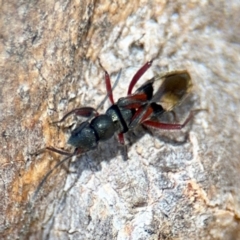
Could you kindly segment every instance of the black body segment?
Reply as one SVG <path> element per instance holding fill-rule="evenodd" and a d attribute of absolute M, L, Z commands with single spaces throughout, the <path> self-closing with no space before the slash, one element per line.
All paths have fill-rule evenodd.
<path fill-rule="evenodd" d="M 84 150 L 93 149 L 97 147 L 97 138 L 95 132 L 88 122 L 83 122 L 79 127 L 72 132 L 70 138 L 68 139 L 68 143 L 76 148 L 80 148 L 79 147 L 84 151 Z"/>
<path fill-rule="evenodd" d="M 107 140 L 113 136 L 115 132 L 113 120 L 112 122 L 112 118 L 105 114 L 104 115 L 100 115 L 95 118 L 91 121 L 90 126 L 93 130 L 95 133 L 97 141 L 102 140 L 100 141 L 104 141 Z"/>
<path fill-rule="evenodd" d="M 128 131 L 128 124 L 130 121 L 133 114 L 133 110 L 129 109 L 122 108 L 120 107 L 116 104 L 113 104 L 106 112 L 106 114 L 110 116 L 114 124 L 115 130 L 115 132 L 120 133 L 124 133 Z"/>

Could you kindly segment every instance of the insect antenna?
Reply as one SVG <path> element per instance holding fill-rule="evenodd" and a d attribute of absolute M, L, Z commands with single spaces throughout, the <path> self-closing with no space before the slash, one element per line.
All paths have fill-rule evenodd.
<path fill-rule="evenodd" d="M 34 202 L 39 192 L 43 185 L 46 181 L 53 171 L 65 162 L 75 155 L 75 151 L 74 153 L 70 155 L 63 159 L 54 166 L 44 177 L 39 184 L 37 188 L 34 193 L 34 194 L 31 199 L 31 202 Z"/>

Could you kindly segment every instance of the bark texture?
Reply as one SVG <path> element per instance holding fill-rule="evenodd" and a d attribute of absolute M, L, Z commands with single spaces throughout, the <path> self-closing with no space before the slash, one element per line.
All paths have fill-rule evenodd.
<path fill-rule="evenodd" d="M 169 1 L 104 1 L 77 0 L 69 1 L 27 1 L 11 0 L 1 2 L 0 15 L 0 123 L 1 142 L 0 175 L 0 239 L 110 239 L 158 240 L 169 239 L 204 239 L 208 240 L 222 239 L 227 240 L 240 239 L 240 156 L 240 81 L 240 31 L 239 18 L 240 4 L 238 0 L 220 1 L 191 1 L 187 0 Z M 52 167 L 64 157 L 48 151 L 36 156 L 30 154 L 46 146 L 70 149 L 66 144 L 70 127 L 77 119 L 73 117 L 59 126 L 53 123 L 74 107 L 87 106 L 96 107 L 106 95 L 103 72 L 98 63 L 98 57 L 114 82 L 119 71 L 123 69 L 120 80 L 114 91 L 115 100 L 126 95 L 128 85 L 135 72 L 147 61 L 155 58 L 152 68 L 143 76 L 140 84 L 154 75 L 168 71 L 186 69 L 190 72 L 194 86 L 193 92 L 176 110 L 177 117 L 181 123 L 192 109 L 208 109 L 201 112 L 181 131 L 147 131 L 141 128 L 126 135 L 129 160 L 123 161 L 122 150 L 115 138 L 99 145 L 98 149 L 73 159 L 63 166 L 56 169 L 47 180 L 34 201 L 32 197 L 39 183 Z M 104 113 L 110 103 L 106 102 L 99 112 Z M 163 120 L 173 120 L 169 113 Z"/>

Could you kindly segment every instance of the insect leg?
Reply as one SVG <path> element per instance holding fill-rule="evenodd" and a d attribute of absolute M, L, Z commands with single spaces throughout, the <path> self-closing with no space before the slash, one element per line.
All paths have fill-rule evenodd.
<path fill-rule="evenodd" d="M 106 88 L 109 100 L 110 100 L 111 104 L 114 104 L 114 101 L 112 92 L 112 88 L 109 74 L 108 73 L 102 65 L 100 61 L 100 58 L 99 60 L 99 64 L 100 66 L 103 70 L 105 74 L 105 80 Z"/>
<path fill-rule="evenodd" d="M 36 155 L 34 156 L 41 154 L 45 151 L 47 150 L 58 153 L 58 154 L 68 156 L 72 154 L 72 153 L 69 152 L 64 150 L 53 147 L 49 146 L 51 147 L 47 147 L 40 149 L 37 151 L 33 153 L 30 153 L 30 155 Z"/>
<path fill-rule="evenodd" d="M 163 123 L 155 121 L 148 120 L 141 123 L 144 124 L 146 126 L 147 126 L 160 129 L 171 130 L 179 130 L 185 127 L 186 125 L 194 116 L 196 114 L 200 111 L 203 111 L 201 110 L 192 110 L 186 120 L 182 124 L 174 123 Z"/>
<path fill-rule="evenodd" d="M 132 90 L 135 85 L 144 73 L 151 67 L 153 60 L 149 61 L 142 66 L 136 73 L 133 77 L 129 85 L 127 94 L 130 95 L 132 92 Z"/>
<path fill-rule="evenodd" d="M 65 155 L 68 156 L 73 154 L 69 152 L 61 149 L 58 149 L 54 147 L 47 147 L 44 149 L 58 153 L 62 155 Z"/>
<path fill-rule="evenodd" d="M 107 71 L 105 69 L 105 80 L 106 88 L 109 99 L 112 105 L 113 103 L 114 105 L 114 101 L 112 92 L 112 88 L 111 84 L 110 77 Z"/>
<path fill-rule="evenodd" d="M 85 118 L 97 116 L 99 115 L 97 111 L 95 111 L 97 110 L 91 107 L 80 107 L 82 108 L 78 108 L 71 110 L 71 111 L 64 115 L 62 119 L 58 121 L 52 122 L 53 124 L 62 122 L 69 116 L 73 114 L 76 114 L 78 116 L 87 117 Z"/>
<path fill-rule="evenodd" d="M 119 133 L 118 135 L 118 139 L 120 144 L 124 145 L 124 137 L 123 133 Z"/>
<path fill-rule="evenodd" d="M 129 125 L 129 129 L 135 128 L 138 124 L 143 123 L 144 123 L 148 120 L 155 116 L 163 114 L 165 111 L 162 107 L 161 105 L 154 103 L 149 103 L 151 104 L 145 103 L 145 105 L 140 106 L 136 111 L 133 116 Z"/>

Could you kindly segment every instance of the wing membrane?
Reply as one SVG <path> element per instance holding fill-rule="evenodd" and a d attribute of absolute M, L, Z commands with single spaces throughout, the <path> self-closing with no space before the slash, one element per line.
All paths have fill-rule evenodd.
<path fill-rule="evenodd" d="M 176 105 L 180 104 L 190 91 L 192 87 L 192 82 L 189 73 L 185 70 L 182 71 L 177 71 L 168 73 L 164 75 L 155 77 L 151 80 L 153 80 L 153 86 L 154 90 L 151 102 L 155 102 L 161 105 L 165 111 L 169 111 L 173 109 Z"/>

